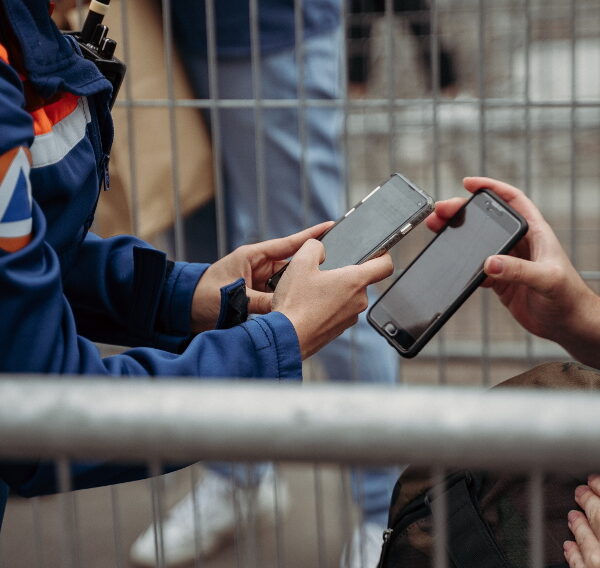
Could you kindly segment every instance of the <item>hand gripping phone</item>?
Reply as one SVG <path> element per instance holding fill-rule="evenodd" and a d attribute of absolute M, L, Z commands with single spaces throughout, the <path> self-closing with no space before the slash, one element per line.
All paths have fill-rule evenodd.
<path fill-rule="evenodd" d="M 484 189 L 474 194 L 439 233 L 373 305 L 367 315 L 369 323 L 404 357 L 414 357 L 484 280 L 483 264 L 490 255 L 508 253 L 526 233 L 528 228 L 526 220 L 492 192 Z"/>
<path fill-rule="evenodd" d="M 318 239 L 325 245 L 325 259 L 320 268 L 326 270 L 362 263 L 386 252 L 433 211 L 434 203 L 432 198 L 401 174 L 395 173 L 384 183 L 374 189 L 350 210 Z M 287 264 L 269 279 L 267 284 L 271 290 L 275 289 L 287 266 Z"/>

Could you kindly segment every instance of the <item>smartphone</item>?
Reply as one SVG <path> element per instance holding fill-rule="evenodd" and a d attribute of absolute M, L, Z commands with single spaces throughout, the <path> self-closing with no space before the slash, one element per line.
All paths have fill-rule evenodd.
<path fill-rule="evenodd" d="M 404 176 L 396 172 L 384 183 L 374 189 L 350 210 L 318 239 L 324 244 L 326 257 L 320 268 L 326 270 L 362 263 L 386 252 L 432 212 L 434 208 L 434 200 Z M 271 290 L 275 289 L 287 266 L 287 264 L 269 279 L 267 284 Z"/>
<path fill-rule="evenodd" d="M 484 280 L 483 264 L 490 255 L 508 253 L 526 233 L 528 228 L 526 220 L 492 192 L 484 189 L 476 192 L 382 295 L 371 308 L 366 316 L 369 322 L 403 357 L 414 357 Z"/>

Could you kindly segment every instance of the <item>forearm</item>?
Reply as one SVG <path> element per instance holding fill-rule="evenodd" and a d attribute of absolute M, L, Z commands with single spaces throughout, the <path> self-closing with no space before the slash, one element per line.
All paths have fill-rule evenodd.
<path fill-rule="evenodd" d="M 557 336 L 556 341 L 576 359 L 585 364 L 600 369 L 600 296 L 588 288 L 580 297 L 572 316 L 566 319 Z"/>

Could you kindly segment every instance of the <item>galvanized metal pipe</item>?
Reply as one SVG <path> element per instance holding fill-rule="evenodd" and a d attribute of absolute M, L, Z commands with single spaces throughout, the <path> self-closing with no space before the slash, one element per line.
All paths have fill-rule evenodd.
<path fill-rule="evenodd" d="M 587 392 L 508 390 L 487 391 L 479 388 L 435 387 L 379 387 L 370 385 L 274 384 L 269 382 L 145 381 L 8 378 L 0 381 L 0 456 L 18 458 L 113 458 L 123 460 L 191 461 L 217 459 L 244 461 L 264 460 L 348 463 L 417 463 L 425 465 L 514 468 L 587 469 L 600 466 L 600 394 Z"/>

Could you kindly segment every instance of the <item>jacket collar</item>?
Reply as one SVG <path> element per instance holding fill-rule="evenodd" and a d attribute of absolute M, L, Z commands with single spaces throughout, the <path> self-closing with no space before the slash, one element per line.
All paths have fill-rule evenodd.
<path fill-rule="evenodd" d="M 10 25 L 20 45 L 25 68 L 29 81 L 33 83 L 43 97 L 49 98 L 59 91 L 68 91 L 78 95 L 86 96 L 110 89 L 111 85 L 98 70 L 94 63 L 83 58 L 75 50 L 73 46 L 61 33 L 50 18 L 47 0 L 0 0 L 3 4 Z"/>

